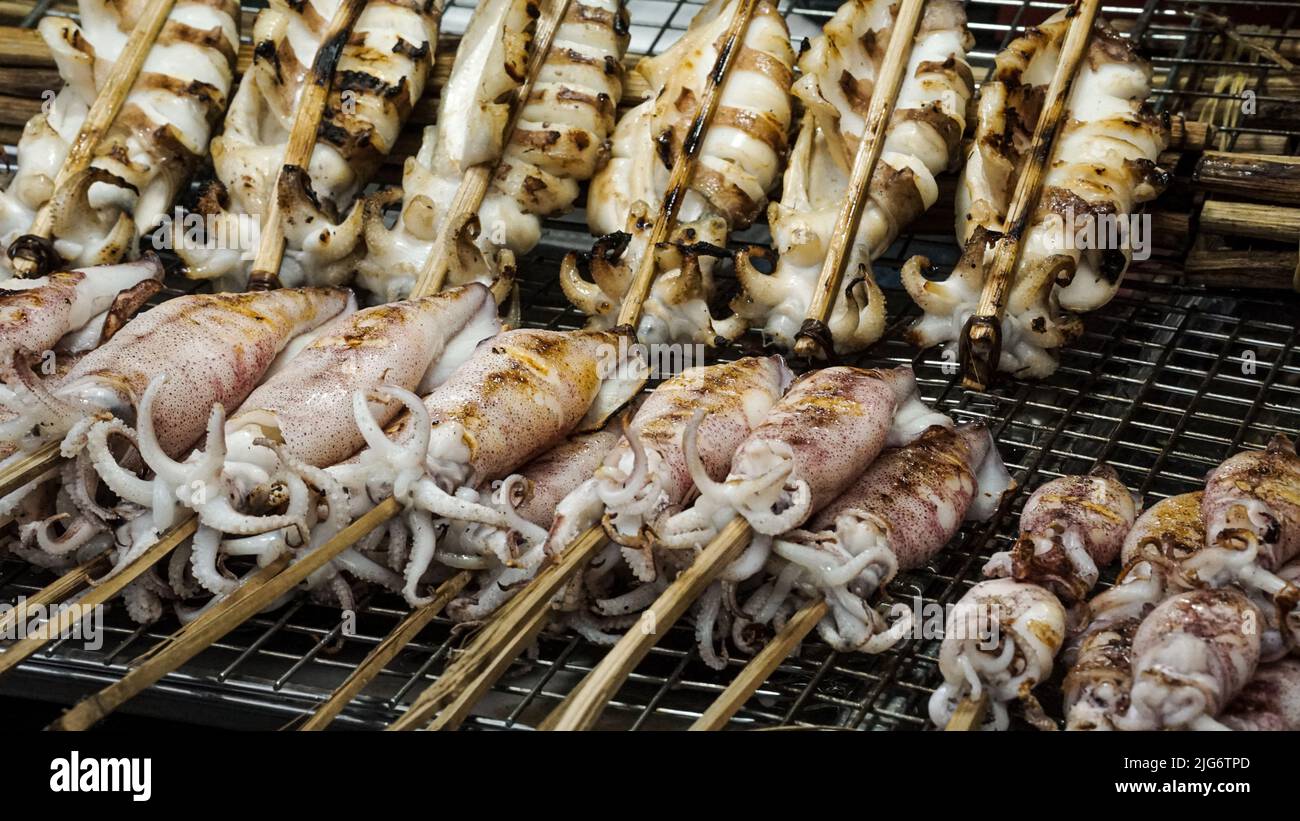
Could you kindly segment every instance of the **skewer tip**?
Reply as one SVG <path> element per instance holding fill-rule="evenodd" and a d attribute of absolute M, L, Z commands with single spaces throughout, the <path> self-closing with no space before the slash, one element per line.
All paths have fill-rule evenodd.
<path fill-rule="evenodd" d="M 995 370 L 1000 357 L 1002 340 L 1000 324 L 993 317 L 974 315 L 966 321 L 960 341 L 959 355 L 962 371 L 962 387 L 973 390 L 984 390 L 992 383 Z"/>
<path fill-rule="evenodd" d="M 50 239 L 36 234 L 24 234 L 13 241 L 7 251 L 18 277 L 27 278 L 43 276 L 56 268 L 62 263 Z"/>
<path fill-rule="evenodd" d="M 794 347 L 796 355 L 809 359 L 826 360 L 834 349 L 831 333 L 825 323 L 817 319 L 809 318 L 804 321 L 797 335 Z"/>

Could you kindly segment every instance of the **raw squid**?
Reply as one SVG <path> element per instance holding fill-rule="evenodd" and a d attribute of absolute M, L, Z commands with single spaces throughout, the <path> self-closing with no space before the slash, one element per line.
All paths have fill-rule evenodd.
<path fill-rule="evenodd" d="M 944 681 L 929 700 L 930 719 L 939 727 L 946 726 L 962 697 L 978 698 L 988 691 L 991 729 L 1004 730 L 1009 726 L 1008 701 L 1021 700 L 1032 723 L 1045 728 L 1054 726 L 1032 694 L 1032 689 L 1051 675 L 1054 658 L 1065 640 L 1066 612 L 1054 595 L 1042 587 L 1009 579 L 992 579 L 975 584 L 948 614 L 938 665 Z"/>
<path fill-rule="evenodd" d="M 257 500 L 274 492 L 272 480 L 304 466 L 323 468 L 347 459 L 366 443 L 354 417 L 353 394 L 388 387 L 428 393 L 466 360 L 478 342 L 499 331 L 495 304 L 485 286 L 473 285 L 434 296 L 365 309 L 328 324 L 249 395 L 228 420 L 218 410 L 209 426 L 206 444 L 183 462 L 175 462 L 157 447 L 143 441 L 146 462 L 155 475 L 151 482 L 104 478 L 120 495 L 143 507 L 153 499 L 178 502 L 196 511 L 203 526 L 233 536 L 254 536 L 294 524 L 290 515 L 253 515 L 249 511 Z M 201 532 L 195 543 L 203 548 L 193 554 L 196 581 L 215 593 L 229 592 L 236 583 L 216 572 L 216 535 Z M 389 398 L 369 408 L 377 424 L 388 424 L 402 409 L 401 403 Z M 261 562 L 271 561 L 285 545 L 274 539 L 262 539 Z M 245 540 L 237 548 L 254 553 L 254 543 Z M 283 464 L 282 454 L 288 453 L 293 465 Z M 120 476 L 114 461 L 107 469 Z"/>
<path fill-rule="evenodd" d="M 774 543 L 773 552 L 788 563 L 772 584 L 745 607 L 752 614 L 758 606 L 769 615 L 793 583 L 823 595 L 831 611 L 819 626 L 819 633 L 832 646 L 845 651 L 881 652 L 894 644 L 911 629 L 911 618 L 902 618 L 887 629 L 882 619 L 868 604 L 869 597 L 902 570 L 921 568 L 955 535 L 963 519 L 985 520 L 996 510 L 1004 493 L 1013 485 L 986 425 L 970 422 L 954 428 L 934 425 L 909 444 L 882 454 L 855 483 L 814 516 L 807 530 L 789 533 Z"/>
<path fill-rule="evenodd" d="M 495 560 L 478 581 L 476 591 L 465 594 L 448 605 L 447 615 L 455 621 L 474 621 L 487 617 L 512 596 L 519 587 L 533 577 L 545 559 L 548 534 L 558 520 L 583 529 L 597 524 L 599 515 L 583 516 L 568 497 L 578 500 L 583 494 L 573 494 L 582 484 L 595 482 L 592 476 L 621 438 L 619 433 L 608 429 L 572 437 L 522 468 L 518 473 L 494 483 L 488 502 L 499 509 L 510 512 L 521 520 L 509 529 L 480 524 L 468 524 L 458 538 L 461 552 L 491 557 Z"/>
<path fill-rule="evenodd" d="M 239 4 L 228 0 L 178 0 L 170 12 L 114 122 L 95 149 L 91 165 L 55 190 L 54 183 L 88 112 L 147 3 L 143 0 L 79 0 L 80 24 L 64 16 L 44 16 L 38 30 L 51 51 L 65 84 L 48 108 L 27 123 L 18 149 L 19 169 L 9 189 L 0 196 L 0 244 L 52 271 L 64 261 L 80 266 L 114 263 L 135 250 L 138 239 L 162 219 L 199 161 L 207 154 L 209 137 L 226 106 L 239 44 L 238 26 Z M 53 228 L 51 241 L 27 234 L 40 210 L 49 209 Z M 0 254 L 0 265 L 11 266 L 8 255 Z"/>
<path fill-rule="evenodd" d="M 349 301 L 348 291 L 333 289 L 295 289 L 256 294 L 195 295 L 174 298 L 132 320 L 108 342 L 85 355 L 57 384 L 47 385 L 34 376 L 21 356 L 14 359 L 16 378 L 3 407 L 14 415 L 0 423 L 0 437 L 27 450 L 62 436 L 62 455 L 70 460 L 66 485 L 82 516 L 67 529 L 87 538 L 113 520 L 126 517 L 126 510 L 105 511 L 95 500 L 95 485 L 82 483 L 90 468 L 125 485 L 136 478 L 117 464 L 111 452 L 111 437 L 121 437 L 136 447 L 147 463 L 182 456 L 206 428 L 221 420 L 220 406 L 239 404 L 253 389 L 291 338 L 316 328 L 343 310 Z M 163 493 L 153 496 L 153 516 L 132 515 L 117 538 L 128 547 L 120 552 L 117 567 L 121 567 L 151 543 L 152 536 L 174 524 L 178 500 Z M 67 533 L 55 549 L 65 553 L 77 544 Z M 20 488 L 3 503 L 6 507 L 27 491 Z"/>
<path fill-rule="evenodd" d="M 1166 599 L 1146 617 L 1134 635 L 1132 647 L 1132 682 L 1129 711 L 1114 720 L 1119 729 L 1224 729 L 1215 718 L 1237 695 L 1254 674 L 1260 656 L 1261 614 L 1245 595 L 1234 588 L 1192 590 Z"/>
<path fill-rule="evenodd" d="M 664 53 L 641 61 L 635 69 L 648 81 L 652 97 L 622 117 L 614 133 L 611 160 L 592 182 L 587 201 L 588 222 L 593 233 L 604 235 L 589 258 L 591 282 L 581 275 L 577 255 L 567 256 L 560 274 L 565 293 L 578 308 L 592 317 L 592 327 L 612 326 L 632 277 L 647 252 L 656 254 L 657 275 L 636 334 L 643 343 L 694 341 L 712 345 L 718 337 L 734 338 L 744 331 L 744 321 L 714 322 L 709 310 L 716 257 L 723 254 L 728 232 L 748 227 L 759 215 L 783 163 L 792 111 L 790 94 L 794 59 L 785 22 L 772 3 L 758 3 L 721 94 L 720 102 L 699 151 L 690 188 L 683 194 L 666 191 L 671 167 L 688 143 L 688 132 L 700 106 L 707 77 L 713 69 L 738 0 L 712 0 L 695 17 L 686 33 Z M 657 209 L 665 196 L 683 196 L 678 222 L 666 246 L 648 248 Z"/>
<path fill-rule="evenodd" d="M 374 499 L 391 494 L 408 507 L 405 519 L 413 540 L 405 569 L 403 594 L 414 607 L 426 601 L 419 593 L 420 580 L 436 557 L 444 564 L 461 565 L 463 556 L 445 551 L 435 555 L 434 517 L 511 528 L 519 523 L 516 514 L 479 504 L 479 490 L 495 479 L 504 479 L 526 462 L 554 447 L 571 432 L 595 429 L 638 392 L 649 372 L 637 349 L 610 332 L 513 330 L 484 341 L 457 371 L 423 400 L 411 392 L 389 386 L 376 393 L 404 404 L 408 413 L 388 432 L 380 428 L 358 393 L 354 402 L 358 424 L 369 447 L 351 461 L 328 470 L 351 496 L 353 515 Z M 483 567 L 483 557 L 472 557 L 466 566 Z"/>
<path fill-rule="evenodd" d="M 1244 451 L 1229 458 L 1209 475 L 1203 500 L 1202 515 L 1207 535 L 1207 548 L 1183 563 L 1183 570 L 1206 584 L 1217 585 L 1237 581 L 1276 597 L 1289 611 L 1300 598 L 1300 588 L 1278 577 L 1275 572 L 1300 553 L 1300 460 L 1293 442 L 1279 434 L 1262 451 Z"/>
<path fill-rule="evenodd" d="M 1235 730 L 1272 731 L 1300 731 L 1300 659 L 1284 659 L 1260 667 L 1252 679 L 1229 705 L 1219 719 L 1224 725 Z"/>
<path fill-rule="evenodd" d="M 498 162 L 513 143 L 505 132 L 509 123 L 509 100 L 526 78 L 535 20 L 540 13 L 537 0 L 487 0 L 478 4 L 462 38 L 448 84 L 442 89 L 436 125 L 425 129 L 419 153 L 405 162 L 401 192 L 382 192 L 367 200 L 363 231 L 365 250 L 357 265 L 357 284 L 382 302 L 408 295 L 432 250 L 464 174 L 475 165 Z M 453 226 L 456 248 L 447 280 L 452 285 L 513 275 L 513 252 L 498 249 L 505 244 L 496 224 L 478 235 L 484 245 L 478 248 L 459 226 Z M 389 229 L 384 211 L 400 197 L 403 204 L 396 223 Z M 496 212 L 504 210 L 499 189 L 493 189 Z M 598 46 L 580 52 L 589 56 L 601 52 Z M 552 53 L 556 61 L 567 52 Z M 559 164 L 562 153 L 557 151 L 554 160 Z M 546 101 L 529 105 L 547 107 Z"/>
<path fill-rule="evenodd" d="M 217 279 L 219 288 L 243 290 L 257 249 L 257 238 L 273 202 L 278 199 L 286 249 L 279 276 L 286 286 L 342 284 L 351 274 L 363 220 L 363 208 L 354 201 L 393 146 L 411 110 L 424 91 L 437 46 L 440 4 L 399 0 L 370 0 L 361 12 L 338 59 L 331 90 L 307 168 L 286 168 L 276 189 L 296 111 L 304 89 L 313 82 L 312 67 L 319 50 L 332 46 L 322 41 L 341 0 L 274 0 L 259 14 L 253 30 L 254 58 L 232 103 L 222 135 L 213 140 L 212 152 L 216 178 L 205 190 L 196 209 L 205 227 L 203 242 L 192 242 L 179 225 L 174 242 L 192 278 Z"/>
<path fill-rule="evenodd" d="M 898 445 L 913 439 L 933 423 L 952 424 L 947 418 L 928 409 L 920 399 L 912 369 L 870 370 L 848 367 L 835 367 L 815 371 L 797 380 L 735 452 L 725 482 L 712 481 L 698 457 L 695 424 L 686 428 L 683 444 L 692 478 L 701 495 L 693 506 L 669 519 L 656 533 L 661 543 L 674 547 L 702 547 L 738 512 L 760 534 L 775 536 L 802 526 L 813 514 L 832 500 L 871 464 L 887 443 Z"/>
<path fill-rule="evenodd" d="M 1082 600 L 1097 582 L 1101 568 L 1110 565 L 1119 555 L 1138 512 L 1138 504 L 1112 467 L 1099 464 L 1086 475 L 1061 477 L 1038 488 L 1025 504 L 1020 517 L 1021 536 L 1011 550 L 995 554 L 983 569 L 986 576 L 1009 576 L 1018 580 L 1042 585 L 1059 596 L 1068 604 Z"/>
<path fill-rule="evenodd" d="M 1132 676 L 1132 641 L 1144 617 L 1164 598 L 1187 589 L 1178 564 L 1204 547 L 1205 535 L 1200 513 L 1202 492 L 1173 496 L 1157 503 L 1137 518 L 1121 549 L 1123 570 L 1115 586 L 1092 598 L 1083 614 L 1084 626 L 1064 654 L 1070 667 L 1063 684 L 1067 730 L 1114 730 L 1114 719 L 1128 711 Z"/>
<path fill-rule="evenodd" d="M 39 357 L 57 348 L 73 353 L 83 352 L 96 345 L 106 329 L 110 335 L 160 288 L 163 269 L 156 257 L 151 255 L 137 262 L 55 272 L 43 277 L 22 279 L 14 278 L 0 282 L 0 369 L 9 369 L 16 351 Z"/>
<path fill-rule="evenodd" d="M 766 338 L 789 350 L 805 317 L 842 207 L 874 86 L 898 9 L 886 0 L 850 0 L 842 5 L 799 60 L 801 76 L 792 89 L 806 108 L 782 187 L 782 200 L 769 206 L 769 221 L 777 256 L 772 274 L 761 273 L 752 261 L 753 249 L 738 256 L 735 272 L 743 290 L 730 304 L 735 312 L 763 330 Z M 886 318 L 885 300 L 872 275 L 870 261 L 884 253 L 905 226 L 935 203 L 939 194 L 935 176 L 953 165 L 965 123 L 966 105 L 973 91 L 973 79 L 965 54 L 974 41 L 967 30 L 964 8 L 955 0 L 932 0 L 926 4 L 879 163 L 872 178 L 861 221 L 846 264 L 846 274 L 828 323 L 836 353 L 861 351 L 881 336 Z"/>
<path fill-rule="evenodd" d="M 999 369 L 1038 379 L 1057 369 L 1056 351 L 1081 333 L 1080 313 L 1100 308 L 1114 296 L 1135 248 L 1144 238 L 1130 230 L 1137 206 L 1156 197 L 1168 177 L 1154 163 L 1168 142 L 1167 124 L 1147 107 L 1152 70 L 1123 36 L 1099 19 L 1073 87 L 1053 157 L 1045 173 L 1041 198 L 1023 233 L 1021 253 L 1007 301 Z M 1066 8 L 1039 26 L 1031 28 L 997 55 L 993 74 L 980 88 L 976 131 L 959 186 L 956 206 L 958 239 L 967 244 L 967 254 L 945 282 L 930 281 L 923 275 L 929 261 L 915 256 L 903 269 L 903 284 L 925 313 L 908 332 L 918 347 L 955 343 L 976 307 L 990 256 L 984 252 L 1003 226 L 1015 185 L 1071 18 Z"/>

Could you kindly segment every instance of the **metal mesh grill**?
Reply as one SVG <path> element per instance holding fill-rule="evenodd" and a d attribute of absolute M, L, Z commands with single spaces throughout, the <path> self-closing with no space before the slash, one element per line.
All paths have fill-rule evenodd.
<path fill-rule="evenodd" d="M 953 603 L 974 583 L 985 558 L 1010 544 L 1027 491 L 1056 476 L 1085 471 L 1099 459 L 1111 463 L 1146 504 L 1200 487 L 1207 471 L 1242 446 L 1261 447 L 1274 433 L 1300 431 L 1300 352 L 1296 344 L 1297 302 L 1214 294 L 1177 285 L 1177 263 L 1157 258 L 1135 268 L 1116 300 L 1087 318 L 1086 334 L 1062 354 L 1061 369 L 1045 383 L 1004 383 L 986 392 L 965 392 L 957 384 L 955 363 L 916 351 L 901 340 L 901 331 L 917 310 L 895 286 L 902 261 L 920 252 L 947 268 L 958 255 L 950 237 L 904 236 L 876 266 L 891 307 L 887 337 L 857 362 L 871 366 L 911 363 L 927 400 L 958 419 L 988 419 L 1020 490 L 1004 516 L 988 524 L 965 528 L 928 568 L 898 579 L 888 593 L 932 607 Z M 401 601 L 384 593 L 360 602 L 354 626 L 340 621 L 337 610 L 310 604 L 305 597 L 249 622 L 130 704 L 128 709 L 233 727 L 274 727 L 313 708 L 406 613 Z M 925 727 L 925 702 L 938 682 L 937 641 L 913 639 L 880 656 L 839 655 L 813 639 L 775 672 L 732 722 L 737 727 L 818 726 L 889 729 Z M 1105 6 L 1104 15 L 1146 46 L 1156 71 L 1159 104 L 1173 111 L 1202 111 L 1214 101 L 1236 96 L 1202 80 L 1225 71 L 1239 72 L 1261 101 L 1288 107 L 1292 127 L 1246 120 L 1225 124 L 1225 147 L 1266 139 L 1275 153 L 1294 152 L 1299 145 L 1297 101 L 1269 91 L 1282 74 L 1256 52 L 1225 57 L 1225 38 L 1203 19 L 1186 13 L 1208 8 L 1230 16 L 1242 8 L 1276 10 L 1269 24 L 1287 31 L 1298 22 L 1294 3 L 1151 1 L 1138 7 Z M 607 710 L 602 726 L 655 729 L 686 727 L 729 682 L 745 660 L 716 673 L 698 661 L 691 629 L 679 626 L 663 637 Z M 127 663 L 175 626 L 137 627 L 116 611 L 107 618 L 105 646 L 92 652 L 71 641 L 53 645 L 0 681 L 0 690 L 68 701 L 121 675 Z M 532 658 L 521 660 L 479 705 L 467 728 L 531 727 L 548 713 L 604 651 L 570 636 L 543 636 Z M 393 661 L 339 719 L 339 726 L 382 727 L 437 674 L 462 638 L 440 619 Z M 563 251 L 590 246 L 581 213 L 549 225 L 541 248 L 522 265 L 526 325 L 559 329 L 577 328 L 583 319 L 561 295 L 554 277 Z M 978 43 L 970 58 L 978 71 L 1024 26 L 1045 20 L 1061 4 L 1004 0 L 971 0 L 967 8 Z M 676 39 L 700 4 L 683 0 L 631 0 L 634 53 L 659 53 Z M 794 39 L 812 35 L 838 4 L 821 0 L 780 3 L 789 18 Z M 0 587 L 6 600 L 33 591 L 49 578 L 12 562 L 0 567 Z M 453 0 L 443 27 L 449 34 L 462 30 L 472 1 Z M 1300 49 L 1295 35 L 1272 35 L 1269 46 L 1281 52 Z M 758 345 L 757 337 L 715 354 L 728 359 Z M 733 237 L 733 242 L 766 240 L 765 227 Z M 1055 712 L 1053 687 L 1043 687 L 1048 712 Z"/>

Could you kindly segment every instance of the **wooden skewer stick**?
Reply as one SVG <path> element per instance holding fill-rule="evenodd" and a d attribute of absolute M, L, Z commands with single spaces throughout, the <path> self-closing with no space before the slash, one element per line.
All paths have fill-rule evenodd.
<path fill-rule="evenodd" d="M 981 726 L 988 708 L 989 700 L 987 692 L 983 692 L 979 699 L 963 698 L 959 703 L 953 715 L 945 727 L 945 731 L 969 731 L 978 730 Z"/>
<path fill-rule="evenodd" d="M 301 731 L 323 731 L 342 711 L 379 673 L 395 657 L 429 624 L 464 587 L 471 579 L 470 572 L 462 571 L 439 586 L 431 602 L 410 612 L 366 657 L 362 662 L 316 711 L 297 728 Z"/>
<path fill-rule="evenodd" d="M 721 730 L 757 690 L 829 612 L 824 600 L 819 600 L 802 608 L 791 617 L 782 628 L 745 666 L 733 681 L 690 727 L 691 731 Z"/>
<path fill-rule="evenodd" d="M 794 350 L 802 357 L 829 357 L 833 350 L 833 340 L 827 323 L 839 293 L 850 251 L 856 239 L 872 179 L 884 146 L 887 131 L 910 58 L 925 0 L 903 0 L 894 24 L 865 120 L 864 132 L 857 149 L 845 200 L 839 211 L 829 246 L 806 317 L 798 333 Z"/>
<path fill-rule="evenodd" d="M 576 572 L 584 567 L 607 540 L 602 527 L 596 526 L 585 531 L 560 553 L 559 557 L 541 569 L 534 580 L 503 606 L 463 653 L 443 671 L 442 675 L 417 697 L 405 714 L 391 724 L 388 730 L 408 730 L 423 727 L 446 707 L 450 714 L 439 721 L 447 725 L 458 724 L 477 700 L 505 671 L 531 640 L 520 643 L 517 638 L 529 633 L 535 636 L 549 617 L 551 600 Z M 452 721 L 452 715 L 460 715 L 459 719 Z"/>
<path fill-rule="evenodd" d="M 477 215 L 499 161 L 479 163 L 464 172 L 446 219 L 441 223 L 433 246 L 417 278 L 413 293 L 423 296 L 435 294 L 442 290 L 455 250 L 456 238 L 464 228 L 467 221 Z M 557 32 L 568 10 L 570 0 L 552 0 L 550 11 L 536 26 L 527 77 L 516 90 L 507 127 L 504 132 L 504 146 L 512 137 L 520 117 L 531 96 L 533 87 L 543 68 Z"/>
<path fill-rule="evenodd" d="M 0 635 L 6 634 L 14 624 L 21 618 L 29 620 L 35 610 L 62 601 L 68 596 L 86 585 L 109 568 L 107 558 L 101 554 L 86 561 L 66 573 L 33 595 L 24 597 L 20 605 L 0 620 Z"/>
<path fill-rule="evenodd" d="M 55 179 L 54 188 L 56 192 L 73 177 L 89 166 L 96 148 L 116 118 L 125 100 L 139 75 L 147 56 L 172 10 L 175 0 L 149 0 L 111 69 L 107 79 L 90 108 Z M 28 234 L 16 240 L 9 250 L 15 270 L 20 277 L 41 276 L 57 263 L 53 249 L 48 246 L 53 227 L 53 216 L 48 205 L 40 210 Z M 45 253 L 34 253 L 33 246 L 47 248 Z"/>
<path fill-rule="evenodd" d="M 253 264 L 247 288 L 251 291 L 269 290 L 279 286 L 278 273 L 285 249 L 285 242 L 280 205 L 280 188 L 287 173 L 299 173 L 308 167 L 316 145 L 319 129 L 337 65 L 348 42 L 351 31 L 365 4 L 365 0 L 343 0 L 336 10 L 315 54 L 307 82 L 300 95 L 281 166 L 269 197 L 269 207 L 261 230 L 258 251 Z"/>
<path fill-rule="evenodd" d="M 61 439 L 47 443 L 31 453 L 15 459 L 0 472 L 0 498 L 13 493 L 59 465 L 63 461 L 60 453 Z"/>
<path fill-rule="evenodd" d="M 1001 353 L 1001 324 L 1016 265 L 1021 251 L 1019 240 L 1037 206 L 1046 170 L 1051 161 L 1075 78 L 1086 52 L 1101 0 L 1075 0 L 1072 21 L 1063 43 L 1059 63 L 1048 87 L 1043 107 L 1021 169 L 1004 225 L 1004 231 L 995 244 L 976 311 L 966 322 L 960 342 L 960 359 L 962 364 L 964 388 L 983 391 L 991 382 Z"/>
<path fill-rule="evenodd" d="M 178 545 L 197 531 L 197 520 L 192 516 L 164 534 L 138 558 L 112 576 L 96 584 L 72 606 L 60 609 L 56 617 L 46 622 L 42 628 L 6 649 L 0 657 L 0 674 L 9 671 L 50 641 L 62 637 L 94 608 L 107 602 Z"/>
<path fill-rule="evenodd" d="M 626 679 L 666 630 L 676 623 L 690 605 L 747 546 L 753 534 L 747 522 L 738 515 L 726 525 L 712 541 L 643 614 L 640 624 L 627 632 L 596 667 L 577 686 L 566 701 L 545 721 L 549 730 L 585 730 L 593 727 Z"/>
<path fill-rule="evenodd" d="M 279 572 L 258 574 L 231 594 L 231 598 L 181 629 L 173 640 L 150 654 L 147 659 L 117 682 L 85 699 L 65 714 L 50 728 L 69 730 L 86 729 L 147 688 L 197 655 L 321 568 L 400 510 L 399 502 L 390 498 L 360 517 L 322 545 Z"/>
<path fill-rule="evenodd" d="M 665 196 L 654 222 L 648 244 L 622 302 L 616 325 L 635 334 L 645 300 L 648 296 L 656 276 L 655 249 L 667 240 L 688 192 L 698 156 L 702 148 L 707 131 L 720 102 L 725 83 L 736 53 L 742 48 L 747 29 L 759 0 L 739 0 L 725 39 L 703 90 L 701 104 L 687 132 L 680 152 L 675 158 L 670 173 Z"/>

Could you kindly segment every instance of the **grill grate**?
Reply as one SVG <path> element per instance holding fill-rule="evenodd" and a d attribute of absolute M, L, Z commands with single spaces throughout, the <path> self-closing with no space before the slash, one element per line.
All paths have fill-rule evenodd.
<path fill-rule="evenodd" d="M 890 332 L 858 362 L 872 366 L 910 363 L 927 400 L 960 419 L 988 419 L 1020 489 L 1004 517 L 985 525 L 965 528 L 929 568 L 897 579 L 890 595 L 934 607 L 953 603 L 975 582 L 984 558 L 1009 545 L 1026 492 L 1052 477 L 1087 470 L 1096 460 L 1108 460 L 1146 504 L 1200 487 L 1207 470 L 1242 446 L 1262 447 L 1274 433 L 1300 431 L 1300 355 L 1294 322 L 1299 305 L 1178 286 L 1176 260 L 1158 258 L 1137 266 L 1116 300 L 1088 317 L 1086 334 L 1063 353 L 1060 371 L 1040 384 L 1005 382 L 984 393 L 962 391 L 954 363 L 910 348 L 900 336 L 916 309 L 897 288 L 897 269 L 912 254 L 922 253 L 947 268 L 958 253 L 950 237 L 906 236 L 875 266 L 890 303 Z M 301 597 L 280 610 L 255 618 L 127 706 L 130 710 L 230 727 L 275 727 L 314 708 L 406 614 L 399 599 L 383 593 L 361 601 L 354 625 Z M 822 726 L 871 729 L 905 729 L 925 727 L 925 703 L 938 681 L 936 639 L 912 639 L 876 657 L 837 654 L 813 639 L 776 671 L 732 722 L 735 727 Z M 1225 148 L 1266 145 L 1277 154 L 1300 149 L 1300 103 L 1271 90 L 1281 71 L 1255 52 L 1226 53 L 1225 39 L 1206 20 L 1185 13 L 1207 8 L 1226 15 L 1262 8 L 1285 31 L 1300 23 L 1296 4 L 1253 0 L 1200 4 L 1178 0 L 1149 0 L 1139 7 L 1105 6 L 1103 14 L 1147 46 L 1156 72 L 1157 103 L 1168 110 L 1195 111 L 1236 96 L 1204 81 L 1207 76 L 1238 71 L 1261 102 L 1289 107 L 1290 122 L 1228 122 L 1222 131 Z M 677 626 L 651 651 L 605 714 L 603 726 L 638 729 L 683 728 L 733 679 L 744 658 L 715 673 L 697 659 L 691 630 Z M 135 627 L 118 611 L 106 617 L 104 647 L 93 652 L 71 641 L 52 645 L 0 682 L 0 691 L 67 702 L 122 675 L 129 660 L 165 636 L 174 624 Z M 604 650 L 569 636 L 543 636 L 532 659 L 521 660 L 478 706 L 466 726 L 484 729 L 529 727 L 541 720 L 600 658 Z M 439 619 L 389 665 L 339 719 L 339 726 L 380 728 L 435 676 L 463 637 Z M 583 319 L 561 295 L 554 277 L 563 251 L 591 245 L 580 213 L 549 225 L 542 248 L 522 265 L 526 325 L 559 329 L 577 328 Z M 968 10 L 977 40 L 971 63 L 985 68 L 1019 28 L 1042 21 L 1061 4 L 1012 0 L 970 0 Z M 633 53 L 659 53 L 676 39 L 701 3 L 684 0 L 631 0 Z M 811 34 L 838 4 L 824 0 L 781 0 L 781 9 L 814 22 L 790 21 L 795 40 Z M 0 566 L 0 596 L 6 601 L 39 588 L 49 577 L 12 562 Z M 460 32 L 473 2 L 451 0 L 444 31 Z M 1300 37 L 1275 34 L 1267 45 L 1286 54 L 1300 53 Z M 728 359 L 756 347 L 760 340 L 751 338 L 713 355 Z M 759 226 L 732 241 L 766 241 L 766 229 Z"/>

